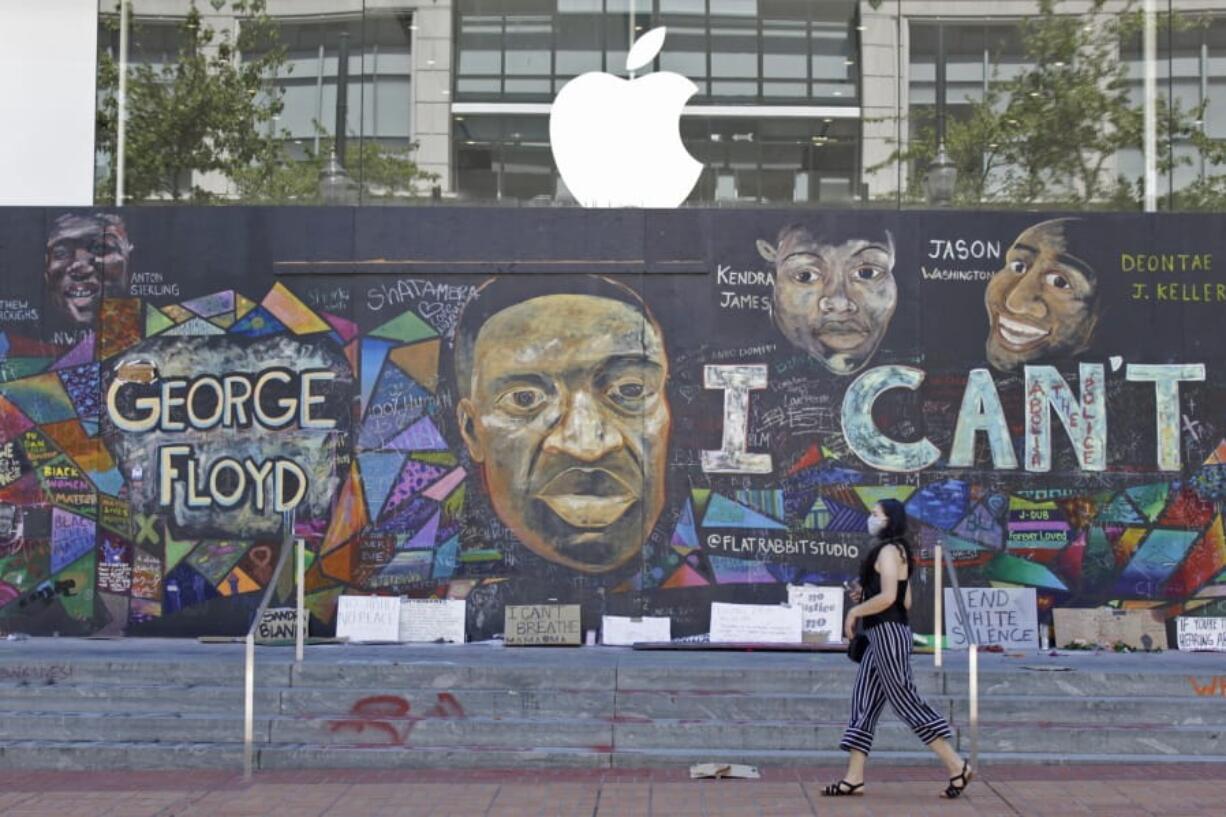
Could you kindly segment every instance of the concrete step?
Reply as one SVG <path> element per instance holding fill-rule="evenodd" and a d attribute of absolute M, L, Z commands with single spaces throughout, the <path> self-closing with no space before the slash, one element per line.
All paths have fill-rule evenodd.
<path fill-rule="evenodd" d="M 784 721 L 729 722 L 723 723 L 683 721 L 662 719 L 643 723 L 618 722 L 613 725 L 613 745 L 617 751 L 641 751 L 695 749 L 712 746 L 738 751 L 765 751 L 772 750 L 810 752 L 836 749 L 846 724 L 845 720 L 824 722 Z M 883 721 L 878 727 L 874 744 L 874 750 L 905 751 L 921 749 L 923 745 L 904 724 Z"/>
<path fill-rule="evenodd" d="M 0 684 L 0 710 L 91 713 L 134 712 L 154 714 L 163 713 L 207 713 L 242 712 L 244 703 L 242 686 L 192 686 L 165 684 L 120 685 L 58 684 L 51 687 Z M 255 711 L 270 714 L 277 713 L 281 705 L 281 691 L 275 688 L 257 686 L 254 692 Z"/>
<path fill-rule="evenodd" d="M 616 667 L 549 667 L 547 672 L 539 665 L 518 662 L 499 665 L 464 665 L 453 662 L 365 662 L 360 663 L 305 664 L 292 670 L 292 686 L 312 687 L 431 689 L 440 692 L 456 692 L 462 690 L 614 690 L 617 680 Z"/>
<path fill-rule="evenodd" d="M 684 693 L 800 694 L 847 694 L 854 684 L 856 669 L 849 661 L 846 668 L 815 667 L 802 669 L 773 667 L 768 672 L 748 673 L 742 668 L 702 668 L 680 670 L 670 667 L 620 667 L 617 676 L 617 688 L 621 692 Z M 941 674 L 920 667 L 913 673 L 917 688 L 922 692 L 932 694 L 942 691 Z"/>
<path fill-rule="evenodd" d="M 1193 698 L 1212 701 L 1215 696 L 1222 704 L 1226 704 L 1223 694 L 1212 696 L 1197 691 L 1197 683 L 1211 684 L 1213 676 L 1203 676 L 1198 681 L 1197 676 L 1175 673 L 1142 673 L 1036 670 L 1023 672 L 1005 673 L 981 673 L 979 679 L 979 693 L 984 698 L 1003 695 L 1016 696 L 1048 696 L 1063 694 L 1074 697 L 1120 696 L 1137 695 L 1156 697 Z M 955 697 L 966 697 L 969 687 L 969 676 L 962 672 L 950 672 L 945 677 L 944 692 Z"/>
<path fill-rule="evenodd" d="M 1024 724 L 980 723 L 979 744 L 981 751 L 1009 753 L 1035 753 L 1051 751 L 1075 755 L 1110 754 L 1119 756 L 1146 754 L 1221 756 L 1226 760 L 1226 726 L 1173 726 L 1139 723 L 1130 727 L 1085 723 L 1076 725 L 1056 724 L 1022 725 Z M 960 732 L 960 746 L 969 748 L 970 733 L 963 728 Z"/>
<path fill-rule="evenodd" d="M 329 687 L 295 687 L 279 691 L 279 710 L 281 714 L 313 717 L 354 715 L 369 710 L 415 715 L 436 711 L 461 712 L 469 716 L 538 718 L 552 716 L 577 719 L 611 719 L 615 713 L 615 695 L 614 690 L 470 689 L 454 692 L 439 692 L 435 689 L 388 686 L 367 689 L 335 686 Z"/>
<path fill-rule="evenodd" d="M 261 746 L 303 745 L 313 747 L 520 750 L 548 747 L 592 752 L 678 750 L 716 746 L 738 751 L 820 751 L 837 747 L 845 722 L 792 720 L 702 721 L 674 719 L 628 720 L 474 717 L 438 712 L 415 716 L 368 712 L 356 717 L 304 717 L 256 715 L 253 740 Z M 1066 722 L 1051 720 L 1001 722 L 990 718 L 980 723 L 979 746 L 984 752 L 1037 753 L 1052 751 L 1073 755 L 1191 754 L 1207 756 L 1226 755 L 1226 726 L 1135 721 L 1126 725 L 1096 721 Z M 200 713 L 168 714 L 26 712 L 0 712 L 0 741 L 102 742 L 109 741 L 175 744 L 225 744 L 242 740 L 243 724 L 239 713 L 216 715 Z M 910 751 L 918 746 L 916 738 L 905 725 L 887 715 L 878 728 L 875 751 Z M 971 737 L 965 721 L 955 721 L 956 743 L 969 751 Z"/>
<path fill-rule="evenodd" d="M 513 749 L 370 747 L 349 748 L 339 753 L 335 747 L 284 745 L 260 747 L 254 754 L 256 770 L 364 768 L 369 769 L 410 768 L 498 768 L 571 769 L 683 767 L 702 762 L 736 762 L 764 767 L 805 766 L 839 767 L 846 761 L 845 753 L 835 750 L 808 751 L 744 750 L 723 747 L 671 750 L 622 750 L 612 753 L 560 748 Z M 168 743 L 119 741 L 71 742 L 31 741 L 0 741 L 0 769 L 106 770 L 141 769 L 242 769 L 242 743 Z M 1205 773 L 1219 775 L 1226 770 L 1226 757 L 1218 755 L 1118 754 L 1074 755 L 1052 753 L 984 752 L 979 755 L 980 767 L 986 769 L 995 764 L 1065 765 L 1070 763 L 1195 764 L 1214 769 Z M 874 751 L 872 765 L 933 767 L 934 786 L 942 783 L 932 753 L 925 751 Z"/>
<path fill-rule="evenodd" d="M 243 743 L 198 743 L 186 742 L 164 743 L 145 741 L 78 741 L 22 740 L 18 741 L 0 741 L 0 769 L 76 770 L 212 769 L 243 769 Z"/>
<path fill-rule="evenodd" d="M 980 719 L 999 722 L 1046 723 L 1104 726 L 1130 726 L 1139 723 L 1161 724 L 1165 726 L 1201 726 L 1220 725 L 1226 728 L 1226 701 L 1203 703 L 1182 698 L 1138 696 L 1083 697 L 1022 695 L 993 695 L 979 699 Z M 953 719 L 963 723 L 969 722 L 969 702 L 964 698 L 945 698 L 950 704 Z"/>
<path fill-rule="evenodd" d="M 564 720 L 649 721 L 660 719 L 721 722 L 837 721 L 846 719 L 849 704 L 846 693 L 830 695 L 519 690 L 470 690 L 455 694 L 418 689 L 388 693 L 387 688 L 359 690 L 316 687 L 279 689 L 256 687 L 255 709 L 258 716 L 331 717 L 338 718 L 385 714 L 395 717 L 430 717 L 432 713 L 494 718 L 556 718 Z M 0 711 L 169 715 L 198 713 L 241 715 L 243 701 L 241 688 L 228 686 L 134 685 L 56 685 L 50 687 L 0 683 Z M 1188 699 L 1147 696 L 1080 697 L 1067 695 L 993 695 L 980 698 L 981 718 L 994 721 L 1126 725 L 1142 722 L 1179 726 L 1226 724 L 1226 699 L 1210 698 L 1194 705 Z M 967 700 L 929 693 L 927 700 L 945 716 L 963 722 L 970 720 Z"/>
<path fill-rule="evenodd" d="M 616 701 L 616 718 L 620 721 L 671 719 L 690 721 L 817 721 L 844 720 L 848 717 L 850 705 L 849 693 L 809 695 L 780 693 L 764 694 L 732 693 L 707 693 L 618 691 Z M 929 695 L 928 701 L 944 713 L 949 711 L 949 703 L 937 695 Z"/>
<path fill-rule="evenodd" d="M 261 748 L 258 755 L 258 767 L 263 770 L 292 769 L 330 769 L 351 768 L 374 769 L 417 768 L 461 769 L 487 768 L 518 769 L 590 769 L 609 768 L 612 762 L 608 752 L 564 747 L 499 748 L 477 747 L 372 747 L 368 746 L 347 748 L 340 752 L 337 748 L 308 745 L 280 744 Z"/>
<path fill-rule="evenodd" d="M 844 767 L 847 755 L 838 750 L 804 751 L 741 750 L 718 747 L 701 749 L 657 750 L 619 750 L 610 758 L 613 768 L 650 768 L 679 767 L 708 762 L 733 762 L 765 767 Z M 1072 764 L 1148 764 L 1185 763 L 1205 765 L 1207 775 L 1219 775 L 1226 771 L 1226 757 L 1213 755 L 1185 755 L 1175 756 L 1166 754 L 1132 755 L 1099 754 L 1093 755 L 1070 755 L 1057 752 L 1025 753 L 981 752 L 979 756 L 980 769 L 988 769 L 995 764 L 1033 764 L 1039 766 L 1058 766 Z M 941 771 L 931 751 L 873 751 L 869 768 L 882 765 L 895 766 L 932 766 L 937 793 L 942 787 Z"/>
<path fill-rule="evenodd" d="M 27 659 L 19 663 L 11 661 L 0 662 L 0 683 L 33 686 L 77 685 L 126 686 L 134 684 L 231 685 L 241 687 L 244 683 L 245 664 L 241 661 L 219 656 L 219 660 L 190 662 L 122 660 L 85 660 L 61 661 L 42 659 Z M 256 661 L 255 679 L 257 687 L 285 687 L 289 685 L 291 664 Z"/>
<path fill-rule="evenodd" d="M 317 746 L 372 747 L 390 746 L 424 748 L 443 747 L 493 749 L 519 749 L 543 747 L 608 751 L 614 742 L 612 723 L 588 719 L 453 718 L 445 717 L 411 718 L 296 718 L 282 717 L 271 720 L 271 744 L 275 746 L 297 744 Z"/>
<path fill-rule="evenodd" d="M 242 743 L 244 733 L 241 709 L 224 715 L 201 714 L 183 715 L 143 715 L 120 713 L 0 712 L 0 741 L 38 740 L 47 741 L 124 741 L 160 743 L 222 744 L 236 741 Z M 270 733 L 270 720 L 266 717 L 254 720 L 254 741 L 266 744 Z"/>

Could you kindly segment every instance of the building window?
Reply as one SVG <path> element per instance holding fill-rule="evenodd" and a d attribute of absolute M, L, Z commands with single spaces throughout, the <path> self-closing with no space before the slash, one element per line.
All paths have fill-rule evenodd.
<path fill-rule="evenodd" d="M 850 105 L 858 104 L 858 41 L 855 24 L 857 5 L 853 0 L 831 0 L 819 3 L 808 0 L 456 0 L 456 99 L 460 101 L 549 101 L 565 82 L 582 72 L 600 70 L 622 75 L 629 42 L 650 28 L 664 25 L 670 33 L 654 69 L 683 73 L 699 87 L 693 103 L 796 103 Z"/>

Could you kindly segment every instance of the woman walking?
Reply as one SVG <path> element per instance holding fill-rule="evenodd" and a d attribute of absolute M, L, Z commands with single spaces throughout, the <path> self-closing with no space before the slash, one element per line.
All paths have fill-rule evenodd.
<path fill-rule="evenodd" d="M 862 657 L 852 696 L 852 715 L 839 747 L 849 753 L 849 764 L 843 779 L 824 788 L 824 796 L 858 795 L 864 793 L 864 770 L 880 714 L 887 701 L 912 730 L 943 761 L 951 777 L 941 796 L 952 799 L 960 796 L 972 780 L 973 770 L 956 752 L 950 742 L 952 735 L 948 722 L 922 699 L 913 681 L 910 663 L 912 635 L 907 616 L 912 600 L 908 581 L 915 564 L 906 535 L 906 513 L 901 501 L 886 499 L 876 505 L 868 521 L 868 529 L 878 540 L 861 565 L 860 586 L 851 591 L 853 606 L 847 613 L 844 632 L 849 640 L 854 639 L 857 620 L 862 619 L 868 645 Z"/>

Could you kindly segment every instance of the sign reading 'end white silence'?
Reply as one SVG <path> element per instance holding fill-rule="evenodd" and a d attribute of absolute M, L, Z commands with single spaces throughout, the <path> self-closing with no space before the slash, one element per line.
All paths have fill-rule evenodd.
<path fill-rule="evenodd" d="M 946 588 L 944 594 L 945 630 L 950 649 L 966 649 L 971 642 L 969 636 L 973 631 L 975 643 L 981 646 L 998 645 L 1007 649 L 1031 649 L 1039 647 L 1036 594 L 1034 588 L 961 588 L 967 621 L 963 620 L 952 589 Z"/>

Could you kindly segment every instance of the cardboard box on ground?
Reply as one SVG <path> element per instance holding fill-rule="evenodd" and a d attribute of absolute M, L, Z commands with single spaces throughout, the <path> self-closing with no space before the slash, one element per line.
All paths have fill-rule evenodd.
<path fill-rule="evenodd" d="M 1072 645 L 1098 646 L 1104 648 L 1111 648 L 1120 643 L 1134 650 L 1148 650 L 1165 649 L 1169 647 L 1165 621 L 1152 610 L 1125 610 L 1105 607 L 1090 609 L 1064 608 L 1053 609 L 1056 646 L 1061 647 Z"/>

